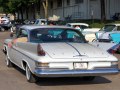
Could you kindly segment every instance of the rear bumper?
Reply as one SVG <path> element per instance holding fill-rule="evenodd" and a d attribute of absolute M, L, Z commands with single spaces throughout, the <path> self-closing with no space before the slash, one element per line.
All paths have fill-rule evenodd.
<path fill-rule="evenodd" d="M 119 70 L 117 69 L 103 69 L 89 70 L 59 70 L 59 71 L 45 70 L 35 69 L 35 70 L 34 74 L 38 76 L 39 77 L 72 77 L 87 76 L 96 76 L 109 75 L 118 74 L 119 72 Z"/>

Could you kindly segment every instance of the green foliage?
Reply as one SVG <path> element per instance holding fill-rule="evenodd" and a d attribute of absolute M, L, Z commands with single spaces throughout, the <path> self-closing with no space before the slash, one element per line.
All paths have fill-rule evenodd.
<path fill-rule="evenodd" d="M 15 13 L 16 12 L 23 7 L 26 7 L 34 3 L 38 2 L 38 0 L 0 0 L 0 10 L 4 12 L 5 13 Z"/>

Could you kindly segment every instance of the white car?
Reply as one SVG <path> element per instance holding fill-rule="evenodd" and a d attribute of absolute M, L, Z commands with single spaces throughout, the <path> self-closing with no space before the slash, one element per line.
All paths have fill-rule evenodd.
<path fill-rule="evenodd" d="M 47 25 L 47 19 L 37 19 L 34 24 L 35 25 Z"/>
<path fill-rule="evenodd" d="M 96 76 L 116 74 L 119 72 L 118 69 L 118 59 L 112 55 L 86 42 L 84 37 L 81 33 L 81 32 L 75 29 L 67 27 L 61 26 L 34 26 L 30 25 L 32 26 L 22 26 L 16 35 L 13 39 L 6 39 L 4 42 L 4 47 L 3 51 L 5 52 L 6 56 L 6 66 L 11 67 L 13 63 L 15 64 L 22 69 L 26 71 L 26 77 L 29 82 L 36 82 L 38 77 L 83 77 L 88 79 L 86 80 L 93 80 Z"/>
<path fill-rule="evenodd" d="M 101 29 L 99 28 L 89 28 L 89 25 L 85 23 L 67 23 L 66 26 L 74 28 L 80 30 L 85 37 L 86 40 L 90 42 L 91 42 L 96 39 L 95 33 L 99 31 Z M 79 27 L 79 28 L 78 29 L 78 27 Z"/>
<path fill-rule="evenodd" d="M 77 26 L 79 26 L 81 30 L 85 30 L 84 29 L 89 27 L 89 25 L 85 23 L 67 23 L 66 26 L 74 28 Z"/>
<path fill-rule="evenodd" d="M 96 36 L 97 40 L 104 41 L 109 41 L 110 39 L 110 34 L 115 33 L 120 33 L 120 24 L 106 24 L 100 31 L 96 32 Z"/>
<path fill-rule="evenodd" d="M 2 22 L 2 24 L 8 24 L 10 22 L 9 18 L 5 17 L 4 17 L 0 19 Z"/>

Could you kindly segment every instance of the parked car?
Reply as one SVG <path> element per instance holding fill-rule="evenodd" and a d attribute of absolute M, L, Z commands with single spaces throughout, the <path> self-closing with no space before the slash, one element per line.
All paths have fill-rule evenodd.
<path fill-rule="evenodd" d="M 108 24 L 104 26 L 100 31 L 96 32 L 95 36 L 96 34 L 96 39 L 100 41 L 105 41 L 110 40 L 110 34 L 115 33 L 120 33 L 120 24 Z"/>
<path fill-rule="evenodd" d="M 91 42 L 95 39 L 96 39 L 95 33 L 99 31 L 101 29 L 99 28 L 90 28 L 88 24 L 84 23 L 67 23 L 66 26 L 74 28 L 80 30 L 85 37 L 86 40 L 90 42 Z"/>
<path fill-rule="evenodd" d="M 4 18 L 0 19 L 1 23 L 0 24 L 0 30 L 2 31 L 9 30 L 10 28 L 10 31 L 13 27 L 13 24 L 11 22 L 7 17 L 2 17 Z"/>
<path fill-rule="evenodd" d="M 67 23 L 66 26 L 74 28 L 77 26 L 79 26 L 80 27 L 81 31 L 89 27 L 89 25 L 85 23 Z"/>
<path fill-rule="evenodd" d="M 86 80 L 93 80 L 96 76 L 117 74 L 118 72 L 118 59 L 112 55 L 92 45 L 87 43 L 84 37 L 81 33 L 81 32 L 75 29 L 63 26 L 31 26 L 33 25 L 27 26 L 26 25 L 19 28 L 21 29 L 15 34 L 14 38 L 4 40 L 4 46 L 3 51 L 5 52 L 6 56 L 6 64 L 9 68 L 10 67 L 14 64 L 13 63 L 22 69 L 26 71 L 26 77 L 29 82 L 36 82 L 38 77 L 83 77 L 88 79 Z"/>
<path fill-rule="evenodd" d="M 13 28 L 13 24 L 10 22 L 6 23 L 8 24 L 0 24 L 1 28 L 1 31 L 10 30 L 14 29 Z"/>
<path fill-rule="evenodd" d="M 47 19 L 37 19 L 34 24 L 37 25 L 47 25 Z"/>

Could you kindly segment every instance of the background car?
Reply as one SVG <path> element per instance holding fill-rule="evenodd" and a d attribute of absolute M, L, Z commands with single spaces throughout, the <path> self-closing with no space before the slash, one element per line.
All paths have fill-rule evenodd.
<path fill-rule="evenodd" d="M 96 32 L 95 36 L 96 34 L 96 39 L 102 41 L 106 41 L 110 39 L 110 34 L 115 33 L 120 33 L 120 24 L 108 24 L 104 26 L 100 31 Z"/>
<path fill-rule="evenodd" d="M 101 29 L 99 28 L 90 28 L 88 24 L 84 23 L 67 23 L 66 26 L 74 28 L 81 31 L 83 35 L 84 35 L 86 40 L 90 42 L 91 42 L 95 39 L 96 39 L 95 33 L 99 31 Z"/>
<path fill-rule="evenodd" d="M 66 26 L 74 28 L 77 26 L 79 26 L 80 27 L 81 31 L 89 27 L 89 25 L 85 23 L 67 23 Z"/>
<path fill-rule="evenodd" d="M 1 21 L 0 28 L 1 31 L 9 30 L 10 28 L 10 31 L 13 27 L 13 25 L 9 19 L 10 18 L 4 17 L 3 16 L 0 20 Z"/>
<path fill-rule="evenodd" d="M 34 24 L 35 25 L 47 25 L 47 20 L 45 19 L 37 19 Z"/>

